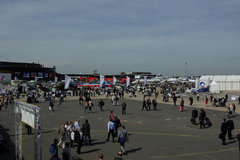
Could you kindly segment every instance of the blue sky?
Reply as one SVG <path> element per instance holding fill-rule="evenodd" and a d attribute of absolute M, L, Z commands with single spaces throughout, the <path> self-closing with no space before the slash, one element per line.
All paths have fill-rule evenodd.
<path fill-rule="evenodd" d="M 165 76 L 175 75 L 230 74 L 240 74 L 238 66 L 240 59 L 240 1 L 238 0 L 181 0 L 170 0 L 166 1 L 160 0 L 120 0 L 90 0 L 86 1 L 78 0 L 23 0 L 19 1 L 15 0 L 0 0 L 0 61 L 29 62 L 38 62 L 48 67 L 56 66 L 57 72 L 64 73 L 92 73 L 93 69 L 97 69 L 101 74 L 118 74 L 123 71 L 148 71 L 156 74 L 160 72 Z M 186 61 L 188 65 L 184 65 Z"/>

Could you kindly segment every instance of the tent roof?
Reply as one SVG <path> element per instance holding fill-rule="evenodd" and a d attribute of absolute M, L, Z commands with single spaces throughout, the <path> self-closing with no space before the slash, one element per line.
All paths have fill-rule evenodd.
<path fill-rule="evenodd" d="M 217 81 L 215 80 L 221 80 L 225 81 L 227 79 L 227 75 L 216 75 L 218 76 L 214 76 L 213 80 Z"/>
<path fill-rule="evenodd" d="M 215 75 L 203 75 L 205 76 L 201 76 L 199 80 L 201 81 L 202 80 L 208 80 L 209 76 L 211 81 L 212 80 L 214 76 Z"/>
<path fill-rule="evenodd" d="M 233 76 L 228 76 L 226 80 L 227 81 L 234 81 L 232 80 L 236 81 L 240 81 L 240 75 L 231 75 Z"/>

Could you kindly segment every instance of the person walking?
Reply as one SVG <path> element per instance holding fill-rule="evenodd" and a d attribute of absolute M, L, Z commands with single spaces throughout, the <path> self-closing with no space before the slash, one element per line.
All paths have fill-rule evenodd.
<path fill-rule="evenodd" d="M 114 158 L 114 160 L 123 160 L 122 157 L 122 152 L 120 150 L 118 153 L 118 157 Z"/>
<path fill-rule="evenodd" d="M 79 105 L 83 106 L 83 97 L 84 96 L 80 95 L 79 100 Z"/>
<path fill-rule="evenodd" d="M 86 110 L 88 114 L 89 113 L 88 109 L 89 105 L 88 101 L 85 101 L 84 104 L 84 113 L 86 113 Z"/>
<path fill-rule="evenodd" d="M 153 110 L 157 111 L 157 102 L 155 97 L 152 101 L 153 109 Z"/>
<path fill-rule="evenodd" d="M 148 112 L 148 110 L 146 106 L 146 102 L 144 98 L 143 100 L 143 103 L 142 110 L 141 110 L 142 112 L 145 107 Z"/>
<path fill-rule="evenodd" d="M 51 109 L 50 110 L 54 111 L 54 107 L 53 109 L 54 105 L 53 101 L 52 99 L 49 105 L 49 106 Z"/>
<path fill-rule="evenodd" d="M 54 139 L 54 143 L 50 145 L 49 151 L 50 157 L 51 160 L 59 160 L 58 153 L 58 149 L 57 145 L 58 143 L 58 139 Z"/>
<path fill-rule="evenodd" d="M 196 125 L 197 125 L 196 120 L 196 119 L 198 116 L 198 110 L 197 112 L 196 107 L 194 107 L 194 109 L 192 111 L 192 123 Z"/>
<path fill-rule="evenodd" d="M 191 107 L 193 103 L 193 99 L 192 94 L 189 98 L 190 104 Z"/>
<path fill-rule="evenodd" d="M 206 94 L 205 99 L 205 103 L 207 108 L 208 101 L 208 98 Z"/>
<path fill-rule="evenodd" d="M 91 146 L 90 129 L 90 124 L 89 124 L 87 119 L 85 119 L 85 122 L 82 126 L 82 131 L 84 136 L 85 144 L 87 147 L 88 145 Z M 88 143 L 87 141 L 88 138 Z"/>
<path fill-rule="evenodd" d="M 202 109 L 200 109 L 199 116 L 200 128 L 198 129 L 202 129 L 202 125 L 203 127 L 204 129 L 205 127 L 204 118 L 204 116 L 205 118 L 204 113 Z"/>
<path fill-rule="evenodd" d="M 121 125 L 121 123 L 119 119 L 118 120 L 117 115 L 115 115 L 113 122 L 115 127 L 114 131 L 115 129 L 115 137 L 117 137 L 118 133 L 118 129 Z"/>
<path fill-rule="evenodd" d="M 184 106 L 184 101 L 182 97 L 180 104 L 180 111 L 183 112 Z"/>
<path fill-rule="evenodd" d="M 89 113 L 92 113 L 93 102 L 91 100 L 87 103 L 89 104 Z"/>
<path fill-rule="evenodd" d="M 122 115 L 125 114 L 126 114 L 126 103 L 124 101 L 122 104 Z"/>
<path fill-rule="evenodd" d="M 173 94 L 172 93 L 173 97 L 174 106 L 176 106 L 177 97 L 176 97 L 174 93 Z"/>
<path fill-rule="evenodd" d="M 228 116 L 228 120 L 226 122 L 227 126 L 228 140 L 229 140 L 233 139 L 232 135 L 231 131 L 232 132 L 233 129 L 234 131 L 234 123 Z"/>
<path fill-rule="evenodd" d="M 69 126 L 70 134 L 70 145 L 73 149 L 73 143 L 75 135 L 76 128 L 74 127 L 73 122 L 70 122 L 70 128 Z"/>
<path fill-rule="evenodd" d="M 151 106 L 151 99 L 149 97 L 147 100 L 147 109 L 150 110 Z"/>
<path fill-rule="evenodd" d="M 69 143 L 67 141 L 66 145 L 66 148 L 63 149 L 62 153 L 63 157 L 62 155 L 63 159 L 64 160 L 71 160 L 71 148 L 69 147 Z"/>
<path fill-rule="evenodd" d="M 83 133 L 81 131 L 81 127 L 79 127 L 75 134 L 75 140 L 78 144 L 77 153 L 80 154 L 81 154 L 81 150 L 83 137 Z"/>
<path fill-rule="evenodd" d="M 59 134 L 59 141 L 58 146 L 61 148 L 65 148 L 65 139 L 66 141 L 65 136 L 66 129 L 65 128 L 65 124 L 61 124 L 63 125 L 59 128 L 58 132 Z"/>
<path fill-rule="evenodd" d="M 76 129 L 77 131 L 80 126 L 79 121 L 81 120 L 77 119 L 76 120 L 74 124 L 75 129 Z"/>
<path fill-rule="evenodd" d="M 114 130 L 115 128 L 114 123 L 113 123 L 111 118 L 109 118 L 108 125 L 107 124 L 108 128 L 108 139 L 107 137 L 106 141 L 109 141 L 110 135 L 111 133 L 112 135 L 112 136 L 113 142 L 112 140 L 113 144 L 115 142 L 114 139 L 115 135 L 114 137 Z"/>
<path fill-rule="evenodd" d="M 102 108 L 104 105 L 104 103 L 101 98 L 99 102 L 100 111 L 103 111 L 103 108 Z"/>
<path fill-rule="evenodd" d="M 121 129 L 118 134 L 118 138 L 120 143 L 120 147 L 123 154 L 124 155 L 126 155 L 125 148 L 124 150 L 125 144 L 125 142 L 130 140 L 129 139 L 127 131 L 125 129 L 125 125 L 124 127 L 122 124 Z"/>
<path fill-rule="evenodd" d="M 227 125 L 225 121 L 227 120 L 224 118 L 223 117 L 222 123 L 220 128 L 221 130 L 221 137 L 220 137 L 222 140 L 222 145 L 223 145 L 227 144 L 225 142 L 225 138 L 227 131 Z"/>

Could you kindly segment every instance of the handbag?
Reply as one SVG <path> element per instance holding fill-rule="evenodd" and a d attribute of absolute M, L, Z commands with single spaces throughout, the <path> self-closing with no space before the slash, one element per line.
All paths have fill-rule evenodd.
<path fill-rule="evenodd" d="M 222 139 L 222 133 L 220 133 L 218 137 L 220 139 Z"/>
<path fill-rule="evenodd" d="M 124 136 L 123 131 L 122 132 L 123 137 L 120 138 L 120 143 L 124 143 L 126 140 Z"/>
<path fill-rule="evenodd" d="M 52 109 L 51 105 L 50 107 L 49 105 L 49 111 L 53 110 Z"/>

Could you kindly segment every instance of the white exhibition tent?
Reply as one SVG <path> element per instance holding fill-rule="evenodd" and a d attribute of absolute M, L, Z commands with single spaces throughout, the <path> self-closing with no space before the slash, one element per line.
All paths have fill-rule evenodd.
<path fill-rule="evenodd" d="M 220 85 L 217 83 L 216 82 L 214 79 L 212 83 L 210 83 L 209 87 L 209 91 L 212 93 L 220 93 Z"/>
<path fill-rule="evenodd" d="M 240 90 L 240 75 L 231 75 L 233 76 L 228 76 L 226 80 L 226 90 Z"/>
<path fill-rule="evenodd" d="M 218 83 L 220 86 L 220 90 L 226 90 L 226 85 L 225 85 L 227 77 L 227 75 L 216 75 L 218 76 L 214 76 L 213 80 L 215 80 L 217 84 Z"/>
<path fill-rule="evenodd" d="M 201 76 L 199 80 L 200 87 L 201 87 L 201 83 L 205 84 L 205 87 L 207 87 L 208 81 L 209 78 L 210 80 L 210 84 L 213 80 L 214 81 L 219 85 L 221 91 L 232 90 L 238 90 L 239 92 L 240 88 L 240 75 L 203 75 L 205 76 Z"/>

